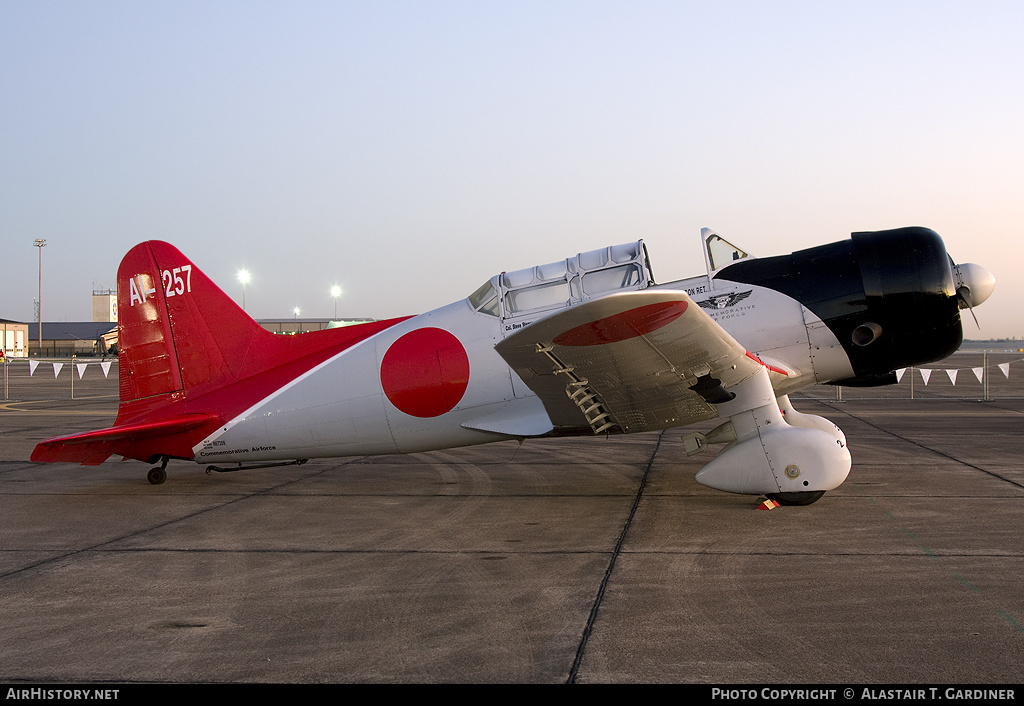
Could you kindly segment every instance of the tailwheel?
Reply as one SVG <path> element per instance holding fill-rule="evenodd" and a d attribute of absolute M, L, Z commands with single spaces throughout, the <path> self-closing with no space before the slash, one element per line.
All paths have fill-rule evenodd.
<path fill-rule="evenodd" d="M 147 475 L 147 478 L 150 484 L 156 485 L 163 484 L 166 479 L 166 467 L 170 458 L 164 455 L 161 465 L 150 469 Z"/>
<path fill-rule="evenodd" d="M 789 492 L 771 493 L 765 494 L 768 498 L 775 501 L 784 506 L 804 506 L 812 504 L 822 497 L 826 491 L 811 491 Z"/>

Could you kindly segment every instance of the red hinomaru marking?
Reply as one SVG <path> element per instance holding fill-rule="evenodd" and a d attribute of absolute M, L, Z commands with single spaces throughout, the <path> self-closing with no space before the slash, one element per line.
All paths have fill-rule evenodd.
<path fill-rule="evenodd" d="M 554 338 L 554 343 L 565 346 L 583 346 L 598 345 L 617 342 L 648 334 L 674 321 L 685 312 L 688 303 L 684 301 L 669 301 L 642 306 L 578 326 Z"/>
<path fill-rule="evenodd" d="M 408 415 L 423 418 L 440 416 L 454 408 L 462 398 L 468 386 L 470 368 L 468 356 L 460 341 L 449 332 L 436 328 L 422 328 L 404 334 L 389 347 L 381 362 L 380 377 L 384 393 L 394 406 Z"/>

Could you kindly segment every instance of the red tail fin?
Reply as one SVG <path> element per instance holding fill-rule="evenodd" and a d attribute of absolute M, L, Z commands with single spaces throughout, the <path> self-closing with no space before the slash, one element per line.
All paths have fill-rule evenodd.
<path fill-rule="evenodd" d="M 290 381 L 335 354 L 397 323 L 401 318 L 287 337 L 265 331 L 178 250 L 165 242 L 151 241 L 135 246 L 123 259 L 118 271 L 119 386 L 120 404 L 116 424 L 110 429 L 48 440 L 36 446 L 32 461 L 76 461 L 89 464 L 100 463 L 114 453 L 141 460 L 151 460 L 163 456 L 192 459 L 192 448 L 213 430 Z"/>
<path fill-rule="evenodd" d="M 191 398 L 244 378 L 256 371 L 283 362 L 279 356 L 276 361 L 258 352 L 273 350 L 280 356 L 290 347 L 286 338 L 275 336 L 261 328 L 201 271 L 174 247 L 164 242 L 150 241 L 136 246 L 123 259 L 118 271 L 120 399 L 130 409 L 136 406 L 131 403 L 163 395 L 168 403 L 180 392 L 188 391 Z"/>

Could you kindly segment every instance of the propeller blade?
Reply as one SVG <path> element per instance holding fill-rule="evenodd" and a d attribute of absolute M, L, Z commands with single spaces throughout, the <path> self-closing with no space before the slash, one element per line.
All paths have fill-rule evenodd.
<path fill-rule="evenodd" d="M 974 311 L 974 308 L 967 297 L 968 289 L 966 294 L 963 290 L 966 288 L 962 287 L 957 289 L 957 297 L 962 303 L 959 308 L 961 309 L 967 308 L 970 312 L 975 322 L 978 329 L 980 330 L 980 324 Z"/>

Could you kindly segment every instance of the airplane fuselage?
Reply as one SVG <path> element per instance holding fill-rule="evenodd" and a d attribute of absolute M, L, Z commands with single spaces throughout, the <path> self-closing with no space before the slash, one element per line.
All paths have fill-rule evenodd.
<path fill-rule="evenodd" d="M 419 452 L 551 433 L 544 425 L 544 405 L 493 348 L 504 336 L 530 325 L 534 320 L 509 321 L 474 310 L 466 299 L 406 320 L 346 350 L 273 393 L 194 447 L 196 462 L 215 463 Z M 786 375 L 773 375 L 773 386 L 780 396 L 813 384 L 851 377 L 853 371 L 843 347 L 822 320 L 792 298 L 768 288 L 718 279 L 714 284 L 705 276 L 650 286 L 649 290 L 686 291 L 714 320 L 758 358 Z M 509 419 L 536 418 L 535 429 L 499 424 L 503 410 Z M 558 434 L 594 435 L 592 428 L 581 421 L 577 427 L 558 426 Z M 483 428 L 490 417 L 495 418 L 490 432 Z"/>

